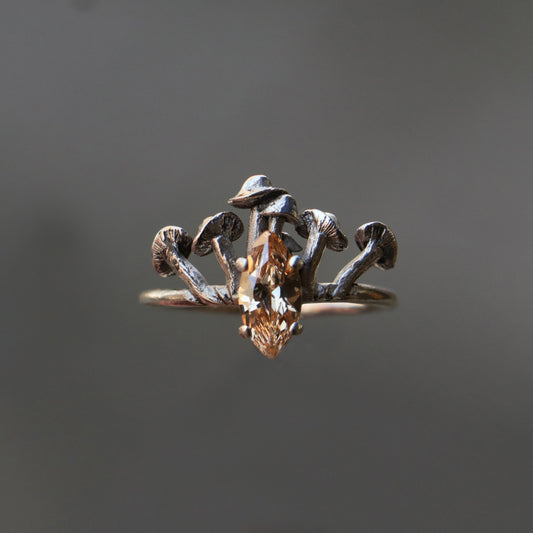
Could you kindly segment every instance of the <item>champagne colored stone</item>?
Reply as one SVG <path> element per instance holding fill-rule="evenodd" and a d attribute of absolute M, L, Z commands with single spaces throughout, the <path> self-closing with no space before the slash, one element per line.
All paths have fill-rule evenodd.
<path fill-rule="evenodd" d="M 278 235 L 266 230 L 255 241 L 248 257 L 248 267 L 241 277 L 238 295 L 238 300 L 241 307 L 243 324 L 249 328 L 251 341 L 268 358 L 275 358 L 291 337 L 291 326 L 298 322 L 302 303 L 301 279 L 298 270 L 289 264 L 291 253 Z"/>

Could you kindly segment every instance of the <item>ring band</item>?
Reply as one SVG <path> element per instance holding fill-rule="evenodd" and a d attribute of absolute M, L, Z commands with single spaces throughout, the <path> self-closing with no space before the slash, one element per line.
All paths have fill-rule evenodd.
<path fill-rule="evenodd" d="M 348 239 L 341 230 L 335 215 L 316 209 L 307 209 L 299 214 L 294 198 L 283 189 L 274 187 L 266 176 L 256 175 L 247 179 L 236 196 L 227 200 L 233 207 L 250 210 L 246 257 L 236 257 L 232 244 L 244 233 L 244 224 L 234 212 L 221 212 L 203 220 L 194 239 L 182 227 L 166 226 L 157 233 L 152 244 L 152 262 L 157 273 L 164 277 L 177 275 L 187 284 L 187 290 L 147 290 L 140 295 L 141 303 L 154 306 L 240 312 L 243 324 L 238 330 L 242 337 L 249 338 L 266 357 L 275 358 L 291 337 L 302 332 L 300 318 L 337 314 L 353 314 L 394 306 L 397 298 L 392 291 L 358 283 L 358 278 L 371 267 L 386 270 L 394 267 L 397 254 L 397 241 L 391 230 L 382 222 L 370 222 L 359 227 L 355 233 L 355 241 L 361 252 L 343 267 L 331 283 L 319 283 L 316 279 L 317 269 L 326 249 L 341 253 L 348 245 Z M 226 278 L 226 285 L 210 285 L 202 274 L 188 259 L 191 252 L 201 257 L 214 252 Z M 299 236 L 306 240 L 305 249 L 290 234 L 283 231 L 284 224 L 293 224 Z M 301 257 L 296 253 L 303 250 Z"/>
<path fill-rule="evenodd" d="M 303 302 L 301 312 L 301 318 L 331 315 L 348 315 L 394 307 L 397 303 L 396 295 L 391 291 L 381 288 L 365 284 L 356 284 L 352 290 L 352 294 L 339 301 L 328 300 Z M 199 303 L 187 289 L 177 290 L 154 289 L 145 291 L 140 294 L 140 302 L 145 305 L 187 309 L 199 309 L 234 313 L 241 312 L 241 307 L 236 303 L 225 305 L 211 305 Z M 217 289 L 222 290 L 222 285 Z"/>

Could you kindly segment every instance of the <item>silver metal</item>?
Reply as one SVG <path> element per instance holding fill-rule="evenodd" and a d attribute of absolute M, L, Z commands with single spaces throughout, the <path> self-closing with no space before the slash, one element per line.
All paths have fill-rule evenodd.
<path fill-rule="evenodd" d="M 248 268 L 248 259 L 245 257 L 240 257 L 236 260 L 235 265 L 238 271 L 241 273 L 247 270 Z"/>
<path fill-rule="evenodd" d="M 251 331 L 249 327 L 245 325 L 241 325 L 238 330 L 241 337 L 246 338 L 246 339 L 251 337 Z"/>
<path fill-rule="evenodd" d="M 192 240 L 188 234 L 181 228 L 174 226 L 167 226 L 157 233 L 152 245 L 153 266 L 159 274 L 165 277 L 177 274 L 188 286 L 192 296 L 204 305 L 215 305 L 231 303 L 231 299 L 221 295 L 215 287 L 209 285 L 201 273 L 187 259 L 190 253 Z"/>
<path fill-rule="evenodd" d="M 229 212 L 222 212 L 205 219 L 200 226 L 197 234 L 192 243 L 192 252 L 200 256 L 204 256 L 214 251 L 218 261 L 225 274 L 227 286 L 232 297 L 237 294 L 241 273 L 236 264 L 232 243 L 242 235 L 245 226 L 236 214 Z"/>
<path fill-rule="evenodd" d="M 323 297 L 303 303 L 301 317 L 306 318 L 313 316 L 341 314 L 353 314 L 394 307 L 397 303 L 396 295 L 392 291 L 365 284 L 354 284 L 349 294 L 341 299 L 333 299 L 328 296 L 335 286 L 331 283 L 319 284 Z M 180 308 L 209 310 L 211 311 L 237 313 L 241 311 L 237 303 L 223 305 L 203 304 L 187 289 L 178 290 L 155 289 L 142 292 L 140 296 L 140 302 L 150 306 L 156 306 Z M 223 286 L 216 286 L 217 291 L 222 294 L 227 293 L 227 288 Z"/>
<path fill-rule="evenodd" d="M 357 244 L 362 252 L 342 269 L 337 275 L 333 283 L 337 286 L 333 290 L 332 296 L 336 298 L 341 298 L 349 293 L 354 283 L 365 271 L 374 266 L 383 270 L 393 268 L 397 257 L 397 244 L 395 236 L 389 228 L 384 224 L 380 222 L 372 222 L 359 227 L 356 233 L 355 238 Z"/>
<path fill-rule="evenodd" d="M 313 299 L 318 297 L 318 285 L 316 281 L 316 271 L 326 247 L 334 251 L 342 251 L 347 247 L 348 241 L 346 237 L 339 228 L 337 219 L 333 214 L 324 212 L 317 209 L 310 209 L 303 212 L 300 217 L 302 221 L 302 225 L 298 226 L 296 230 L 301 236 L 307 239 L 307 243 L 303 258 L 303 268 L 301 274 L 304 299 Z"/>
<path fill-rule="evenodd" d="M 297 322 L 296 321 L 290 328 L 291 334 L 294 335 L 298 335 L 302 333 L 304 328 L 304 327 L 301 323 Z"/>
<path fill-rule="evenodd" d="M 262 206 L 260 213 L 262 217 L 268 218 L 269 223 L 268 228 L 271 232 L 281 235 L 283 226 L 285 222 L 289 222 L 299 226 L 300 223 L 296 203 L 293 197 L 288 194 L 282 194 L 282 195 L 274 199 Z"/>
<path fill-rule="evenodd" d="M 247 249 L 248 255 L 260 234 L 268 229 L 280 236 L 290 253 L 289 266 L 299 272 L 302 292 L 302 317 L 329 314 L 348 314 L 394 306 L 396 299 L 393 292 L 357 282 L 360 276 L 372 266 L 385 270 L 394 267 L 397 254 L 397 242 L 391 230 L 382 222 L 370 222 L 358 228 L 355 233 L 355 241 L 361 252 L 343 267 L 331 283 L 319 283 L 316 278 L 317 269 L 326 249 L 339 252 L 347 248 L 348 240 L 340 228 L 335 215 L 316 209 L 308 209 L 298 214 L 295 200 L 285 189 L 273 187 L 267 176 L 255 175 L 246 180 L 238 193 L 227 201 L 235 208 L 250 209 L 250 222 L 248 230 Z M 244 226 L 240 218 L 233 212 L 220 212 L 202 221 L 194 239 L 178 226 L 167 226 L 158 232 L 152 245 L 153 266 L 161 276 L 178 275 L 185 283 L 188 289 L 176 290 L 153 290 L 143 292 L 140 297 L 142 303 L 154 306 L 239 311 L 238 295 L 241 273 L 247 270 L 250 263 L 249 257 L 236 257 L 232 243 L 242 235 Z M 214 252 L 226 278 L 226 285 L 210 285 L 200 272 L 188 259 L 191 251 L 200 256 Z M 294 253 L 303 249 L 290 234 L 282 231 L 286 222 L 293 224 L 298 234 L 307 241 L 301 258 Z M 291 325 L 291 334 L 299 334 L 304 327 L 298 322 Z M 242 326 L 239 333 L 245 337 L 251 337 L 250 327 Z"/>
<path fill-rule="evenodd" d="M 247 248 L 247 253 L 249 253 L 255 241 L 264 231 L 268 229 L 268 216 L 263 215 L 262 212 L 270 200 L 274 200 L 287 192 L 283 189 L 273 187 L 269 178 L 263 175 L 254 175 L 246 180 L 237 195 L 229 199 L 228 203 L 234 207 L 251 209 L 249 224 L 249 230 Z"/>
<path fill-rule="evenodd" d="M 302 258 L 296 255 L 292 255 L 292 257 L 290 258 L 288 263 L 291 268 L 297 271 L 301 270 L 304 264 Z"/>

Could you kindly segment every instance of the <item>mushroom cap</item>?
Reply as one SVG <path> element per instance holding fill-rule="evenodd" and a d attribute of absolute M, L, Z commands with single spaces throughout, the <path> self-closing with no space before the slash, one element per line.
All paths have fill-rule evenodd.
<path fill-rule="evenodd" d="M 267 203 L 265 203 L 261 206 L 259 211 L 260 215 L 267 217 L 270 216 L 282 217 L 288 222 L 297 225 L 301 223 L 298 213 L 296 202 L 292 196 L 288 194 L 283 194 Z"/>
<path fill-rule="evenodd" d="M 234 241 L 240 237 L 244 230 L 244 225 L 238 216 L 231 212 L 221 212 L 209 217 L 205 218 L 199 227 L 198 232 L 192 243 L 192 251 L 199 256 L 205 256 L 213 251 L 211 240 L 216 237 L 224 235 L 231 241 Z"/>
<path fill-rule="evenodd" d="M 167 259 L 167 250 L 170 245 L 175 244 L 180 254 L 186 258 L 190 255 L 191 251 L 192 238 L 183 228 L 175 226 L 166 226 L 158 231 L 152 244 L 152 263 L 154 268 L 158 274 L 164 277 L 171 276 L 175 274 L 174 270 L 169 266 Z"/>
<path fill-rule="evenodd" d="M 328 249 L 335 251 L 343 251 L 348 245 L 348 240 L 344 233 L 340 230 L 336 216 L 334 214 L 315 209 L 309 209 L 304 211 L 300 214 L 300 218 L 304 223 L 296 227 L 298 234 L 307 239 L 313 226 L 316 232 L 323 233 L 326 237 L 326 245 Z"/>
<path fill-rule="evenodd" d="M 255 175 L 248 178 L 244 183 L 236 196 L 232 197 L 228 201 L 229 204 L 238 208 L 250 208 L 263 203 L 269 198 L 282 194 L 287 192 L 284 189 L 272 187 L 271 181 L 267 176 L 261 175 Z"/>
<path fill-rule="evenodd" d="M 383 252 L 383 256 L 376 262 L 375 266 L 380 269 L 386 270 L 394 267 L 397 256 L 397 242 L 394 234 L 386 225 L 381 222 L 375 221 L 363 225 L 357 229 L 355 236 L 355 240 L 359 248 L 362 250 L 366 247 L 370 240 L 379 242 L 379 245 Z"/>

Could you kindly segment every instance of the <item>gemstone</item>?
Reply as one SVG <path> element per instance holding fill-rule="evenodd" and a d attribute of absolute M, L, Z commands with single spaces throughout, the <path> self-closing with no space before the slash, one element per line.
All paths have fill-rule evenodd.
<path fill-rule="evenodd" d="M 254 243 L 248 257 L 248 267 L 241 277 L 238 295 L 238 300 L 241 307 L 243 324 L 247 326 L 252 342 L 268 358 L 275 358 L 292 336 L 291 325 L 298 323 L 302 302 L 301 278 L 298 271 L 289 264 L 291 253 L 278 235 L 266 230 Z"/>

